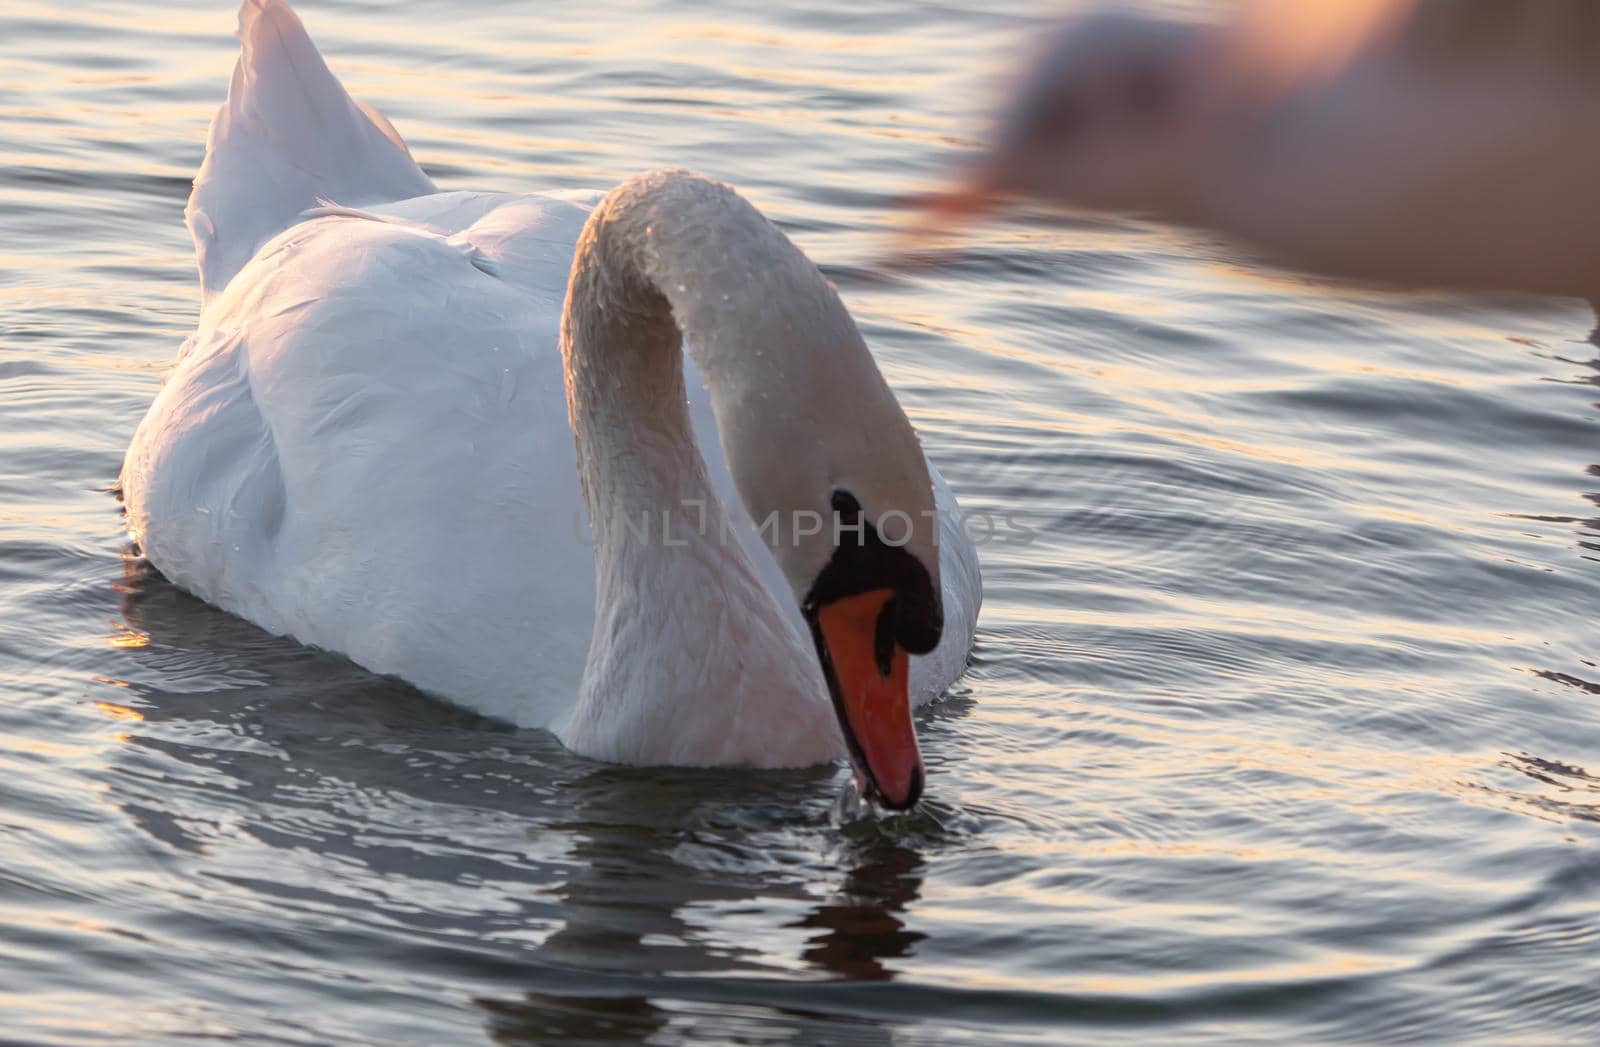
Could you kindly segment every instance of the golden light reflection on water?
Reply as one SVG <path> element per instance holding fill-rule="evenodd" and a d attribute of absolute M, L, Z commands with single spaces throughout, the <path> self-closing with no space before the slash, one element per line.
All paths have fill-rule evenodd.
<path fill-rule="evenodd" d="M 1118 431 L 1157 437 L 1180 444 L 1187 444 L 1274 464 L 1303 467 L 1337 469 L 1347 462 L 1342 455 L 1331 449 L 1325 453 L 1304 446 L 1277 447 L 1222 437 L 1194 430 L 1152 425 L 1127 425 L 1118 427 Z M 1196 415 L 1197 420 L 1208 416 Z"/>
<path fill-rule="evenodd" d="M 1505 639 L 1503 629 L 1446 622 L 1429 622 L 1377 613 L 1355 614 L 1347 607 L 1329 606 L 1324 610 L 1263 603 L 1244 594 L 1236 600 L 1214 596 L 1192 597 L 1181 594 L 1152 592 L 1148 600 L 1120 613 L 1065 607 L 1041 613 L 1036 620 L 1053 622 L 1098 623 L 1138 622 L 1140 627 L 1156 632 L 1182 633 L 1202 628 L 1208 632 L 1221 632 L 1238 639 L 1254 637 L 1267 641 L 1286 638 L 1303 643 L 1334 642 L 1405 650 L 1418 643 L 1465 644 L 1491 646 Z M 1136 550 L 1107 563 L 1136 563 L 1166 554 L 1160 549 Z"/>
<path fill-rule="evenodd" d="M 1411 966 L 1404 960 L 1378 954 L 1322 949 L 1314 959 L 1255 966 L 1233 965 L 1214 971 L 1165 971 L 1152 967 L 1124 976 L 1067 972 L 1037 979 L 1037 986 L 1078 996 L 1090 994 L 1136 1001 L 1210 992 L 1235 981 L 1251 985 L 1305 985 L 1336 978 L 1397 973 Z M 944 977 L 975 986 L 1003 989 L 1012 984 L 1004 976 L 979 966 L 950 965 L 943 969 Z M 974 910 L 969 917 L 981 924 L 982 913 Z"/>
<path fill-rule="evenodd" d="M 93 703 L 96 709 L 114 719 L 139 722 L 144 720 L 143 714 L 137 710 L 130 707 L 102 700 L 98 700 Z"/>
<path fill-rule="evenodd" d="M 1288 985 L 1311 983 L 1334 978 L 1401 972 L 1411 966 L 1409 962 L 1382 955 L 1328 950 L 1315 959 L 1294 963 L 1273 964 L 1256 967 L 1230 966 L 1225 974 L 1204 972 L 1180 973 L 1158 973 L 1150 970 L 1131 977 L 1093 977 L 1073 982 L 1076 990 L 1112 994 L 1183 993 L 1216 988 L 1221 982 L 1254 984 L 1277 983 Z"/>
<path fill-rule="evenodd" d="M 678 23 L 660 32 L 659 38 L 674 40 L 702 40 L 714 43 L 742 43 L 768 47 L 780 52 L 801 48 L 813 52 L 826 51 L 897 54 L 904 41 L 893 34 L 864 34 L 856 35 L 807 31 L 789 27 L 782 35 L 730 24 L 706 23 Z"/>
<path fill-rule="evenodd" d="M 6 749 L 46 758 L 53 761 L 68 761 L 77 757 L 81 750 L 75 745 L 55 742 L 43 739 L 23 737 L 7 738 Z"/>
<path fill-rule="evenodd" d="M 134 649 L 147 647 L 150 642 L 150 635 L 134 629 L 121 622 L 112 619 L 111 623 L 115 632 L 105 641 L 110 647 L 125 649 Z"/>

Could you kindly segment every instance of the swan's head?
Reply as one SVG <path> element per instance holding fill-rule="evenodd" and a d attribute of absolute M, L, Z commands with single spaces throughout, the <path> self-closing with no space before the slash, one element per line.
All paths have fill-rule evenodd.
<path fill-rule="evenodd" d="M 940 641 L 943 625 L 935 502 L 927 466 L 910 427 L 873 367 L 870 379 L 881 387 L 882 396 L 843 384 L 806 410 L 792 412 L 780 406 L 761 412 L 719 411 L 719 427 L 744 504 L 783 571 L 806 622 L 862 795 L 896 811 L 914 806 L 923 789 L 924 773 L 908 693 L 910 656 L 931 652 Z M 859 358 L 872 365 L 863 347 Z"/>
<path fill-rule="evenodd" d="M 924 776 L 908 695 L 909 657 L 933 651 L 943 629 L 938 543 L 939 522 L 931 477 L 918 439 L 834 289 L 799 251 L 763 220 L 769 233 L 760 279 L 766 291 L 750 298 L 740 317 L 723 325 L 724 336 L 688 336 L 708 380 L 724 449 L 744 505 L 782 570 L 806 620 L 863 795 L 890 809 L 909 809 L 921 795 Z"/>
<path fill-rule="evenodd" d="M 908 809 L 922 792 L 924 774 L 912 719 L 908 682 L 909 655 L 927 653 L 937 645 L 942 629 L 937 550 L 910 547 L 912 511 L 934 519 L 932 497 L 904 502 L 878 499 L 880 505 L 892 502 L 897 506 L 873 514 L 847 486 L 839 483 L 832 488 L 827 516 L 832 534 L 807 551 L 791 584 L 809 576 L 801 603 L 863 794 L 892 809 Z M 909 466 L 926 475 L 920 456 Z"/>
<path fill-rule="evenodd" d="M 908 657 L 932 651 L 941 637 L 942 617 L 934 492 L 919 441 L 832 285 L 788 238 L 731 188 L 684 171 L 661 171 L 635 178 L 614 190 L 596 210 L 579 242 L 564 328 L 575 431 L 594 425 L 641 427 L 658 408 L 627 399 L 628 410 L 596 420 L 610 398 L 650 385 L 641 375 L 659 369 L 654 388 L 681 387 L 681 357 L 665 349 L 685 342 L 706 383 L 727 461 L 744 507 L 784 573 L 809 627 L 858 779 L 866 793 L 891 809 L 910 808 L 920 795 L 924 778 L 908 695 Z M 608 355 L 576 347 L 589 339 L 611 344 Z"/>

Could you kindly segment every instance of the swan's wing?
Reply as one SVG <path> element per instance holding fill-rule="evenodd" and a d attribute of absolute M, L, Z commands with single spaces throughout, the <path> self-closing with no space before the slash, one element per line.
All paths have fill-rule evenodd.
<path fill-rule="evenodd" d="M 531 265 L 532 244 L 564 243 L 567 257 L 584 212 L 547 200 L 542 211 L 526 206 L 481 243 L 351 209 L 330 209 L 269 241 L 201 320 L 199 330 L 134 437 L 122 475 L 129 523 L 150 561 L 178 585 L 275 633 L 340 652 L 376 672 L 395 674 L 480 712 L 540 727 L 563 715 L 576 693 L 589 642 L 594 602 L 592 547 L 587 543 L 556 335 L 565 285 L 501 278 L 501 270 Z M 549 263 L 563 273 L 571 261 L 560 256 Z"/>
<path fill-rule="evenodd" d="M 352 206 L 390 201 L 436 192 L 434 186 L 413 160 L 403 141 L 382 114 L 353 100 L 326 65 L 295 13 L 281 0 L 246 0 L 239 12 L 240 53 L 226 101 L 211 124 L 206 154 L 185 213 L 196 246 L 203 296 L 209 303 L 266 241 L 325 199 Z"/>

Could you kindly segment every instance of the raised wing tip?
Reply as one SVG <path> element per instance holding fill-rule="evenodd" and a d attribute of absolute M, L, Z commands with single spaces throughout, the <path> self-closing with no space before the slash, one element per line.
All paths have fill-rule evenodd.
<path fill-rule="evenodd" d="M 244 43 L 265 22 L 277 19 L 285 19 L 287 25 L 291 25 L 303 33 L 304 28 L 297 15 L 285 0 L 244 0 L 239 9 L 237 35 Z"/>
<path fill-rule="evenodd" d="M 320 54 L 299 16 L 285 0 L 244 0 L 238 12 L 238 23 L 235 35 L 241 46 L 241 61 L 247 66 L 254 67 L 266 60 L 272 50 L 294 53 L 308 50 L 320 60 Z"/>
<path fill-rule="evenodd" d="M 368 204 L 436 192 L 388 121 L 376 110 L 352 100 L 327 65 L 297 14 L 285 0 L 245 0 L 238 12 L 239 57 L 225 102 L 212 123 L 207 152 L 188 207 L 188 224 L 195 240 L 205 298 L 222 289 L 268 239 L 296 221 L 298 215 L 322 199 Z"/>

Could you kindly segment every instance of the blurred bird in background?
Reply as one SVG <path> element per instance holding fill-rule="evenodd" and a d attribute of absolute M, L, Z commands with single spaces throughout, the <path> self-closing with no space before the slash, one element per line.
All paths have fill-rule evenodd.
<path fill-rule="evenodd" d="M 1164 21 L 1118 13 L 1075 19 L 1050 38 L 1017 84 L 984 153 L 967 161 L 953 189 L 923 199 L 936 228 L 949 229 L 1013 198 L 1032 198 L 1076 208 L 1133 212 L 1226 233 L 1287 264 L 1334 275 L 1416 286 L 1504 289 L 1588 297 L 1600 296 L 1600 0 L 1244 0 L 1217 23 Z"/>

